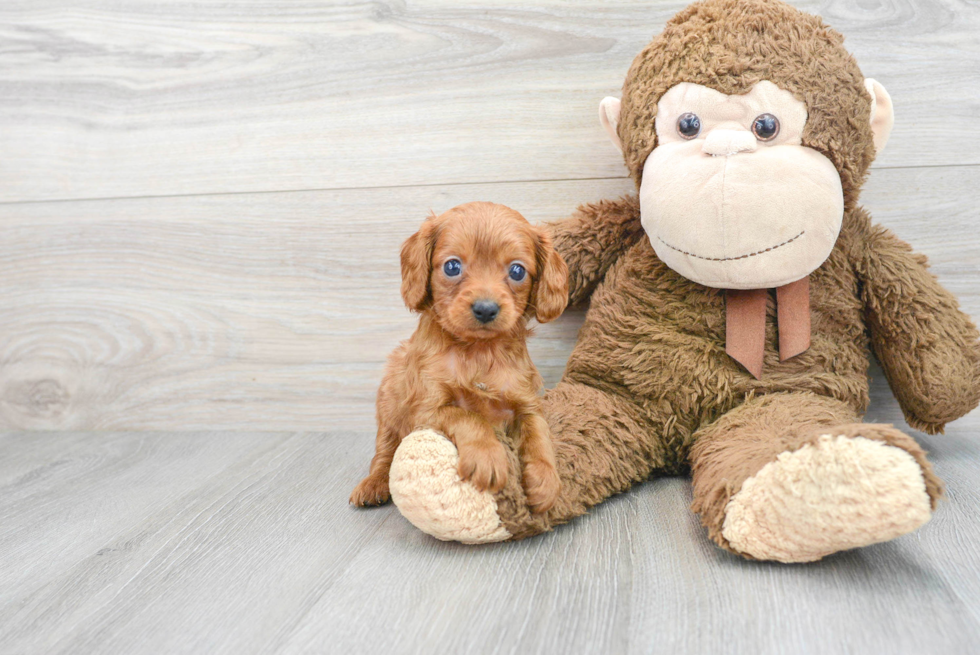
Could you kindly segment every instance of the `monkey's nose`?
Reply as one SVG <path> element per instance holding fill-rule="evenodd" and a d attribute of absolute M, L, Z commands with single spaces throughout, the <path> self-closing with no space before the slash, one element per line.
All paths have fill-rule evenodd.
<path fill-rule="evenodd" d="M 486 324 L 491 322 L 497 317 L 500 308 L 498 304 L 490 300 L 476 300 L 471 306 L 471 310 L 475 318 L 481 323 Z"/>
<path fill-rule="evenodd" d="M 714 129 L 706 137 L 702 149 L 705 154 L 716 156 L 731 156 L 743 152 L 752 152 L 757 149 L 758 143 L 754 135 L 747 130 Z"/>

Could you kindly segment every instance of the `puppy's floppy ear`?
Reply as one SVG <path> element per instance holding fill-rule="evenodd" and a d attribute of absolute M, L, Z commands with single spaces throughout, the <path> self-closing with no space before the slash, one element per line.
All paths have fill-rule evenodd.
<path fill-rule="evenodd" d="M 541 323 L 552 321 L 561 315 L 568 303 L 568 269 L 566 264 L 554 247 L 549 234 L 542 228 L 536 228 L 537 235 L 536 252 L 537 268 L 538 272 L 534 284 L 531 303 L 534 308 L 536 318 Z"/>
<path fill-rule="evenodd" d="M 430 286 L 431 262 L 436 236 L 436 216 L 433 214 L 428 217 L 417 232 L 407 239 L 404 243 L 401 250 L 401 271 L 402 275 L 401 294 L 405 303 L 411 311 L 423 311 L 431 302 L 431 290 Z"/>

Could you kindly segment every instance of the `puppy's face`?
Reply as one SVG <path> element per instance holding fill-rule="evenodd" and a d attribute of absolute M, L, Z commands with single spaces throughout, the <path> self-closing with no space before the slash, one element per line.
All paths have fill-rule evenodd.
<path fill-rule="evenodd" d="M 489 203 L 469 203 L 427 220 L 420 231 L 406 242 L 402 252 L 403 295 L 410 308 L 420 311 L 431 307 L 443 328 L 458 338 L 469 341 L 490 339 L 514 332 L 525 315 L 535 314 L 540 322 L 551 320 L 561 313 L 567 301 L 567 267 L 552 247 L 547 235 L 527 222 L 519 213 L 506 207 Z"/>

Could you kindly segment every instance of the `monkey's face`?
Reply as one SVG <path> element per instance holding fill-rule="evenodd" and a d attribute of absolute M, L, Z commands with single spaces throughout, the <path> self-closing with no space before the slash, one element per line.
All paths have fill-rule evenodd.
<path fill-rule="evenodd" d="M 700 0 L 676 15 L 634 60 L 624 84 L 622 100 L 607 97 L 600 105 L 600 120 L 623 155 L 629 173 L 639 186 L 642 222 L 657 255 L 669 266 L 689 279 L 711 287 L 743 289 L 773 287 L 799 280 L 820 266 L 831 253 L 841 228 L 845 209 L 854 207 L 869 165 L 886 143 L 893 122 L 892 103 L 883 86 L 865 76 L 843 45 L 843 37 L 825 25 L 819 17 L 802 12 L 779 0 Z"/>
<path fill-rule="evenodd" d="M 659 99 L 655 124 L 658 145 L 645 161 L 640 191 L 642 224 L 660 260 L 685 277 L 710 287 L 741 289 L 774 287 L 800 279 L 818 267 L 828 258 L 840 231 L 845 206 L 840 176 L 831 161 L 815 150 L 801 144 L 807 117 L 806 105 L 772 83 L 764 80 L 743 95 L 727 95 L 698 84 L 682 83 L 672 87 Z"/>

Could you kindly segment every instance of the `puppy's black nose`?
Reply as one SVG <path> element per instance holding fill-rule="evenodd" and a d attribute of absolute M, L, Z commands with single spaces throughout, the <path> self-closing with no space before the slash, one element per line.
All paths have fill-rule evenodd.
<path fill-rule="evenodd" d="M 497 317 L 500 308 L 498 304 L 489 300 L 477 300 L 471 305 L 472 312 L 475 318 L 482 323 L 486 324 L 492 321 Z"/>

